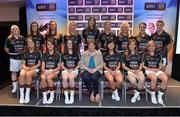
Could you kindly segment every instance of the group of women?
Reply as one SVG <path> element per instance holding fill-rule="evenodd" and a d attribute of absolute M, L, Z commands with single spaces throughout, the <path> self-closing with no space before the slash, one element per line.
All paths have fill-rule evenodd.
<path fill-rule="evenodd" d="M 99 77 L 103 74 L 109 83 L 109 85 L 112 90 L 112 100 L 120 101 L 119 90 L 122 86 L 122 82 L 124 78 L 127 78 L 131 84 L 134 90 L 134 95 L 131 100 L 132 104 L 141 99 L 140 98 L 140 94 L 144 89 L 145 73 L 151 81 L 151 99 L 152 103 L 156 104 L 158 103 L 163 104 L 162 96 L 166 90 L 168 79 L 167 75 L 163 72 L 167 64 L 167 54 L 172 44 L 171 36 L 163 30 L 164 24 L 163 20 L 158 20 L 156 24 L 157 30 L 154 34 L 150 36 L 145 33 L 146 27 L 146 23 L 139 23 L 139 34 L 136 36 L 131 36 L 129 29 L 130 28 L 128 23 L 123 23 L 120 27 L 120 29 L 117 35 L 111 31 L 111 22 L 107 20 L 104 24 L 104 29 L 101 33 L 96 26 L 96 21 L 94 17 L 90 17 L 88 21 L 88 25 L 82 32 L 81 36 L 77 30 L 75 22 L 69 22 L 68 33 L 64 36 L 57 31 L 57 25 L 55 21 L 49 21 L 49 29 L 45 35 L 42 35 L 39 30 L 38 22 L 32 22 L 30 26 L 30 31 L 26 38 L 20 35 L 20 30 L 18 26 L 14 25 L 11 26 L 11 33 L 7 39 L 5 45 L 5 50 L 10 56 L 10 68 L 13 88 L 12 93 L 16 92 L 18 84 L 19 85 L 20 97 L 19 103 L 29 103 L 30 99 L 30 94 L 32 79 L 40 73 L 41 88 L 43 96 L 43 104 L 49 104 L 53 103 L 54 97 L 54 79 L 60 75 L 62 80 L 62 85 L 65 98 L 65 104 L 74 104 L 75 79 L 79 73 L 85 85 L 89 92 L 89 97 L 92 102 L 99 102 L 100 98 L 99 91 Z M 162 81 L 158 93 L 156 100 L 157 81 L 157 77 Z M 85 45 L 84 52 L 80 53 L 81 44 Z M 50 95 L 48 100 L 46 95 Z M 19 70 L 20 72 L 18 77 Z"/>

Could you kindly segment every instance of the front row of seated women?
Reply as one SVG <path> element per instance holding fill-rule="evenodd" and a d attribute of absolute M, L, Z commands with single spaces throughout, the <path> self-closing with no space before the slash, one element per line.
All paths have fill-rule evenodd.
<path fill-rule="evenodd" d="M 37 50 L 36 51 L 36 46 L 32 38 L 33 37 L 27 37 L 27 49 L 23 56 L 23 66 L 20 73 L 19 80 L 20 94 L 20 98 L 19 103 L 28 103 L 30 100 L 30 90 L 33 76 L 36 76 L 39 70 L 41 71 L 41 88 L 43 96 L 43 104 L 51 104 L 54 99 L 54 79 L 58 77 L 57 75 L 59 71 L 61 71 L 62 85 L 64 93 L 65 99 L 65 104 L 73 104 L 74 100 L 75 78 L 77 78 L 78 74 L 81 73 L 82 79 L 85 85 L 89 92 L 89 97 L 92 102 L 99 102 L 100 98 L 99 91 L 99 78 L 103 72 L 105 77 L 109 83 L 109 85 L 112 90 L 112 96 L 111 96 L 113 100 L 120 101 L 120 97 L 118 91 L 121 87 L 124 76 L 126 75 L 134 90 L 134 95 L 131 100 L 132 104 L 141 99 L 140 98 L 140 94 L 144 89 L 144 83 L 145 77 L 143 71 L 144 70 L 146 75 L 151 81 L 151 88 L 150 90 L 152 103 L 156 104 L 158 103 L 163 104 L 162 96 L 166 90 L 168 79 L 166 75 L 161 69 L 161 63 L 162 59 L 160 55 L 155 52 L 155 42 L 152 40 L 148 42 L 147 47 L 147 51 L 143 54 L 138 54 L 137 43 L 135 39 L 130 39 L 128 45 L 128 49 L 123 56 L 118 52 L 116 50 L 115 43 L 112 39 L 107 42 L 107 51 L 103 54 L 99 51 L 95 49 L 96 45 L 95 41 L 89 41 L 88 46 L 88 50 L 82 53 L 81 58 L 78 50 L 76 50 L 72 40 L 67 40 L 65 47 L 65 51 L 63 55 L 61 55 L 56 51 L 55 47 L 55 43 L 51 40 L 47 40 L 46 46 L 47 50 L 43 54 Z M 162 81 L 160 87 L 158 91 L 157 99 L 156 100 L 157 78 L 158 78 Z M 120 72 L 124 68 L 124 75 Z M 49 93 L 50 95 L 49 99 L 46 98 Z M 25 94 L 23 93 L 26 88 Z"/>

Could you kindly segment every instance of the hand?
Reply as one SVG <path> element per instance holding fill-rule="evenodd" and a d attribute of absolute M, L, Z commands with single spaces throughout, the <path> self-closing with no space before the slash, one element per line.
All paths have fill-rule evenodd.
<path fill-rule="evenodd" d="M 164 72 L 165 72 L 166 68 L 166 66 L 162 66 L 161 70 Z"/>
<path fill-rule="evenodd" d="M 160 70 L 161 69 L 152 69 L 152 71 L 156 72 Z"/>
<path fill-rule="evenodd" d="M 91 74 L 95 73 L 97 70 L 96 68 L 91 70 Z"/>
<path fill-rule="evenodd" d="M 25 67 L 25 71 L 29 71 L 31 69 L 29 67 Z"/>
<path fill-rule="evenodd" d="M 73 70 L 74 69 L 67 69 L 67 70 L 70 74 Z"/>
<path fill-rule="evenodd" d="M 134 72 L 132 73 L 138 74 L 139 72 L 139 70 L 134 70 Z"/>
<path fill-rule="evenodd" d="M 110 71 L 113 76 L 115 75 L 115 71 Z"/>

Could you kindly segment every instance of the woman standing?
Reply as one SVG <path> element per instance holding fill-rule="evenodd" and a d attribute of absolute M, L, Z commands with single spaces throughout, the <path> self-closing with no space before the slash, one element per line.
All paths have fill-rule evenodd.
<path fill-rule="evenodd" d="M 85 46 L 86 51 L 88 47 L 87 46 L 88 42 L 92 40 L 96 41 L 97 44 L 98 40 L 97 40 L 99 35 L 99 31 L 100 33 L 99 29 L 96 28 L 96 19 L 94 17 L 90 17 L 88 20 L 88 24 L 87 28 L 83 29 L 82 34 L 83 39 Z"/>
<path fill-rule="evenodd" d="M 104 24 L 104 28 L 103 33 L 102 31 L 99 35 L 99 40 L 98 44 L 100 48 L 102 53 L 104 54 L 106 52 L 107 48 L 106 47 L 107 43 L 109 40 L 113 40 L 115 43 L 116 36 L 111 30 L 111 22 L 110 21 L 106 21 Z"/>
<path fill-rule="evenodd" d="M 49 22 L 49 30 L 45 36 L 46 41 L 49 40 L 49 39 L 54 41 L 56 50 L 61 53 L 62 52 L 61 49 L 62 51 L 62 46 L 64 42 L 63 43 L 63 38 L 62 34 L 58 33 L 57 29 L 57 25 L 56 21 L 52 20 Z"/>
<path fill-rule="evenodd" d="M 162 97 L 166 91 L 167 86 L 168 82 L 168 78 L 166 74 L 161 70 L 162 66 L 162 57 L 157 53 L 155 51 L 156 46 L 154 41 L 152 40 L 148 42 L 147 47 L 148 52 L 144 54 L 144 66 L 145 72 L 147 75 L 147 76 L 151 81 L 151 100 L 153 104 L 157 104 L 157 101 L 155 95 L 157 87 L 157 79 L 158 77 L 161 81 L 160 90 L 159 88 L 158 95 L 158 102 L 159 104 L 163 104 L 163 100 Z"/>
<path fill-rule="evenodd" d="M 74 102 L 74 98 L 75 82 L 75 78 L 77 77 L 79 69 L 79 67 L 78 63 L 80 59 L 80 55 L 78 51 L 76 51 L 75 45 L 74 45 L 72 40 L 67 40 L 66 44 L 65 45 L 65 51 L 62 58 L 62 70 L 63 68 L 62 75 L 62 83 L 64 90 L 65 100 L 65 104 L 73 104 Z M 68 88 L 70 88 L 70 98 L 69 100 Z"/>
<path fill-rule="evenodd" d="M 26 36 L 29 37 L 29 36 L 32 37 L 35 42 L 36 46 L 37 49 L 41 51 L 42 51 L 45 46 L 44 43 L 45 45 L 44 40 L 44 38 L 42 34 L 40 33 L 38 23 L 36 22 L 32 22 L 30 26 L 30 31 L 28 35 Z"/>
<path fill-rule="evenodd" d="M 82 40 L 80 35 L 76 29 L 76 23 L 74 22 L 70 22 L 69 25 L 68 29 L 69 27 L 69 33 L 68 34 L 64 36 L 64 40 L 66 44 L 67 42 L 67 40 L 72 40 L 76 47 L 77 47 L 77 51 L 81 50 L 80 49 L 81 43 Z"/>
<path fill-rule="evenodd" d="M 127 46 L 130 38 L 132 38 L 132 37 L 129 30 L 130 27 L 128 23 L 123 23 L 121 26 L 116 38 L 117 50 L 123 53 L 127 50 L 128 47 Z"/>
<path fill-rule="evenodd" d="M 43 59 L 41 69 L 41 85 L 43 96 L 43 104 L 51 104 L 54 100 L 54 83 L 53 79 L 55 79 L 56 78 L 58 73 L 60 69 L 61 56 L 60 55 L 56 50 L 55 48 L 55 44 L 53 40 L 51 39 L 52 40 L 47 40 L 46 45 L 47 50 L 45 54 L 43 55 Z M 50 97 L 47 101 L 47 92 L 49 88 L 50 92 Z"/>
<path fill-rule="evenodd" d="M 107 43 L 107 47 L 106 45 L 107 50 L 106 54 L 104 56 L 104 70 L 105 68 L 104 74 L 109 83 L 111 88 L 113 92 L 112 93 L 112 99 L 117 100 L 115 101 L 120 101 L 120 98 L 118 93 L 118 89 L 121 88 L 122 83 L 123 79 L 123 76 L 120 70 L 121 64 L 121 57 L 119 53 L 117 53 L 115 46 L 114 40 L 108 40 Z"/>
<path fill-rule="evenodd" d="M 134 39 L 130 39 L 132 40 L 129 40 L 127 52 L 124 53 L 123 64 L 122 62 L 123 69 L 127 71 L 127 78 L 131 84 L 134 89 L 134 95 L 131 99 L 131 102 L 134 103 L 138 100 L 139 102 L 140 98 L 140 93 L 143 89 L 144 91 L 144 75 L 142 71 L 143 63 L 142 64 L 142 59 L 138 52 L 138 48 L 137 41 Z"/>
<path fill-rule="evenodd" d="M 11 76 L 12 84 L 13 88 L 11 92 L 14 93 L 16 92 L 17 88 L 17 73 L 20 71 L 22 63 L 21 59 L 21 55 L 24 51 L 25 47 L 25 39 L 24 37 L 20 35 L 20 30 L 18 26 L 16 25 L 12 25 L 11 28 L 11 33 L 7 39 L 5 43 L 5 44 L 4 48 L 6 52 L 10 55 L 10 66 Z"/>
<path fill-rule="evenodd" d="M 19 103 L 29 103 L 30 99 L 30 92 L 32 80 L 32 78 L 36 76 L 38 71 L 39 71 L 39 68 L 41 64 L 41 58 L 42 58 L 41 54 L 38 49 L 36 49 L 35 41 L 34 41 L 32 37 L 28 37 L 27 40 L 27 48 L 24 54 L 23 55 L 23 63 L 19 78 L 19 82 L 20 98 Z M 26 88 L 25 99 L 24 96 L 24 89 Z"/>
<path fill-rule="evenodd" d="M 98 80 L 101 74 L 102 74 L 103 62 L 103 58 L 101 52 L 100 52 L 95 49 L 96 45 L 96 42 L 94 40 L 90 40 L 92 41 L 89 41 L 88 46 L 88 50 L 82 53 L 80 64 L 80 65 L 82 72 L 82 79 L 85 84 L 85 85 L 89 92 L 90 96 L 90 100 L 93 102 L 99 102 L 100 97 L 98 93 L 99 93 L 99 82 Z M 92 86 L 93 84 L 93 88 Z"/>

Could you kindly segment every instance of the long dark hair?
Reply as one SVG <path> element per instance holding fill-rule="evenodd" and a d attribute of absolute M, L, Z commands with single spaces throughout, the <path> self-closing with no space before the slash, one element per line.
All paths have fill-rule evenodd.
<path fill-rule="evenodd" d="M 33 21 L 30 25 L 30 31 L 28 35 L 29 36 L 33 36 L 32 25 L 35 24 L 37 25 L 37 35 L 41 34 L 40 33 L 39 26 L 37 22 Z"/>
<path fill-rule="evenodd" d="M 47 46 L 48 42 L 49 42 L 54 45 L 54 51 L 53 55 L 56 51 L 56 49 L 54 40 L 49 38 L 46 42 L 46 54 L 49 54 L 49 51 Z"/>
<path fill-rule="evenodd" d="M 52 31 L 50 27 L 50 24 L 54 22 L 56 26 L 55 33 L 56 36 L 57 34 L 57 25 L 56 21 L 52 20 L 49 22 L 49 30 L 48 35 L 51 35 L 51 31 Z"/>
<path fill-rule="evenodd" d="M 39 52 L 38 47 L 37 49 L 36 44 L 32 37 L 33 36 L 28 36 L 27 38 L 26 45 L 29 45 L 28 44 L 28 40 L 32 40 L 34 44 L 35 48 L 34 46 L 34 52 Z M 28 54 L 29 53 L 29 49 L 28 46 L 26 46 L 26 50 L 25 53 Z"/>
<path fill-rule="evenodd" d="M 131 52 L 129 48 L 129 45 L 134 42 L 136 46 L 135 49 L 135 53 L 138 53 L 138 44 L 136 39 L 132 38 L 131 39 L 130 38 L 127 46 L 127 49 L 125 53 L 126 58 Z"/>
<path fill-rule="evenodd" d="M 77 53 L 77 49 L 74 42 L 70 39 L 67 39 L 66 43 L 65 44 L 64 51 L 64 55 L 70 54 L 69 53 L 67 45 L 68 41 L 71 41 L 72 43 L 72 54 L 73 54 Z"/>
<path fill-rule="evenodd" d="M 88 22 L 87 30 L 89 30 L 87 31 L 91 30 L 90 26 L 89 25 L 90 20 L 93 20 L 94 22 L 93 28 L 97 27 L 96 26 L 96 21 L 95 17 L 91 17 L 93 16 L 89 17 Z"/>
<path fill-rule="evenodd" d="M 113 39 L 111 39 L 107 41 L 106 46 L 107 49 L 106 54 L 109 54 L 109 50 L 110 50 L 108 46 L 108 44 L 113 43 L 114 43 L 114 45 L 115 45 L 115 42 Z M 115 46 L 114 46 L 113 50 L 114 54 L 116 54 L 117 53 L 116 48 Z"/>

